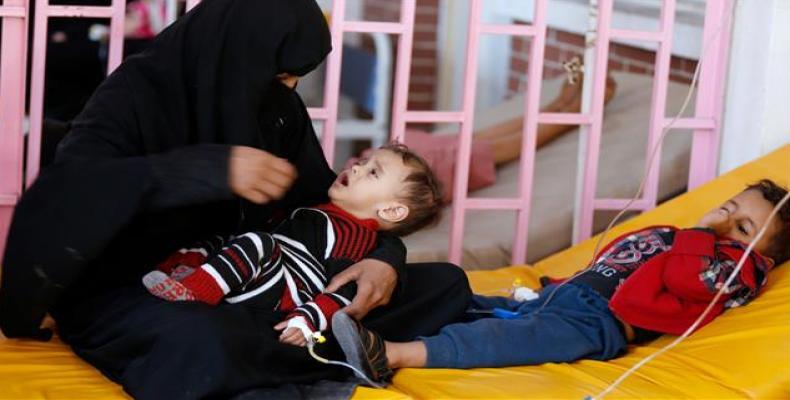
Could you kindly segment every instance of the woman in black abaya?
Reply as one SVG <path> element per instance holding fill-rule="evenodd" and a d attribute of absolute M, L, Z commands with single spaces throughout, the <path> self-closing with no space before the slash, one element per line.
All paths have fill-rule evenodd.
<path fill-rule="evenodd" d="M 61 337 L 81 356 L 137 398 L 185 398 L 226 397 L 254 388 L 342 377 L 346 372 L 314 362 L 302 348 L 280 344 L 271 326 L 283 316 L 242 304 L 208 307 L 197 304 L 164 302 L 147 294 L 139 277 L 172 251 L 209 235 L 268 228 L 287 209 L 322 202 L 335 176 L 326 163 L 305 108 L 286 77 L 301 76 L 315 68 L 330 51 L 329 32 L 319 8 L 310 0 L 206 0 L 157 37 L 149 50 L 124 62 L 96 91 L 58 149 L 54 164 L 46 168 L 17 205 L 9 234 L 0 289 L 0 327 L 7 336 L 47 338 L 49 333 L 38 326 L 47 311 L 55 317 Z M 406 251 L 399 239 L 384 235 L 370 258 L 350 268 L 340 280 L 356 280 L 359 289 L 350 311 L 390 340 L 405 340 L 432 333 L 462 312 L 470 294 L 463 272 L 448 264 L 403 265 Z M 370 313 L 370 308 L 390 302 Z"/>

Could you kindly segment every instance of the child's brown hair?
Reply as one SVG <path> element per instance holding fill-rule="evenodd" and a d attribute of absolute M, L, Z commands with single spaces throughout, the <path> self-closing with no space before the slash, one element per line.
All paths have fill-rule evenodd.
<path fill-rule="evenodd" d="M 778 265 L 790 259 L 790 202 L 786 202 L 775 217 L 780 226 L 776 234 L 771 238 L 764 255 L 773 259 L 777 265 Z M 765 200 L 769 201 L 772 205 L 776 206 L 783 198 L 787 194 L 788 190 L 769 179 L 763 179 L 758 182 L 750 185 L 744 190 L 756 190 L 760 192 Z"/>
<path fill-rule="evenodd" d="M 409 213 L 406 219 L 396 224 L 388 231 L 399 236 L 406 236 L 425 227 L 435 225 L 439 220 L 441 215 L 442 201 L 442 188 L 430 167 L 425 160 L 411 150 L 405 145 L 394 142 L 380 147 L 401 156 L 402 160 L 407 167 L 411 168 L 411 172 L 404 180 L 406 185 L 405 194 L 402 199 L 409 208 Z"/>

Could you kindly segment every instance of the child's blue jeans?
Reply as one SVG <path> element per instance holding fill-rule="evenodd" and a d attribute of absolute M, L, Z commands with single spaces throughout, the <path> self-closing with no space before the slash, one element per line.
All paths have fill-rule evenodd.
<path fill-rule="evenodd" d="M 479 317 L 471 322 L 457 323 L 446 326 L 435 336 L 420 338 L 427 347 L 427 368 L 466 368 L 540 364 L 548 362 L 569 362 L 581 359 L 607 360 L 615 357 L 626 349 L 627 342 L 615 317 L 609 309 L 607 300 L 586 285 L 569 283 L 561 286 L 549 285 L 543 289 L 539 299 L 526 302 L 519 302 L 503 297 L 473 296 L 470 308 L 481 309 L 501 308 L 518 312 L 523 315 L 515 319 L 500 319 L 487 316 Z M 548 304 L 542 310 L 538 311 L 548 295 L 556 289 L 556 293 Z"/>

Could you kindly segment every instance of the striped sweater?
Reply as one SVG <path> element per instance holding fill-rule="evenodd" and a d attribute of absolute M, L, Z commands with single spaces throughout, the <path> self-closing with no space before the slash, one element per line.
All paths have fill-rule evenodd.
<path fill-rule="evenodd" d="M 352 281 L 333 293 L 323 293 L 324 288 L 333 276 L 365 257 L 376 246 L 378 223 L 372 219 L 360 220 L 331 203 L 311 208 L 299 208 L 271 233 L 263 232 L 249 232 L 229 239 L 215 237 L 189 249 L 182 249 L 158 267 L 171 275 L 177 265 L 182 265 L 196 268 L 179 281 L 194 292 L 198 300 L 214 305 L 223 299 L 230 304 L 254 300 L 256 307 L 265 307 L 289 312 L 288 318 L 303 317 L 311 331 L 328 329 L 333 313 L 348 304 L 356 292 L 356 284 Z"/>

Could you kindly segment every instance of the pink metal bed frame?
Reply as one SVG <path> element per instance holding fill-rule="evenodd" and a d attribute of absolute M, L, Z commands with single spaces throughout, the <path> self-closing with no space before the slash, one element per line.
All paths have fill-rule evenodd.
<path fill-rule="evenodd" d="M 663 0 L 659 31 L 639 31 L 610 28 L 614 0 L 598 0 L 594 47 L 587 50 L 593 54 L 591 92 L 584 113 L 540 113 L 539 108 L 548 0 L 534 0 L 534 19 L 531 25 L 495 25 L 481 22 L 483 0 L 471 0 L 462 107 L 457 111 L 410 111 L 407 104 L 416 0 L 402 0 L 400 22 L 345 21 L 346 0 L 333 0 L 331 19 L 332 44 L 334 49 L 341 49 L 344 32 L 380 32 L 399 35 L 392 107 L 392 139 L 402 140 L 407 123 L 432 122 L 459 123 L 461 127 L 459 151 L 457 157 L 449 250 L 450 262 L 460 263 L 465 213 L 472 209 L 517 210 L 512 256 L 512 264 L 523 264 L 526 258 L 536 134 L 538 124 L 572 124 L 581 126 L 587 147 L 580 152 L 581 176 L 579 183 L 574 242 L 591 236 L 593 214 L 595 210 L 622 208 L 629 199 L 595 199 L 609 40 L 624 39 L 656 42 L 658 46 L 655 71 L 648 143 L 651 149 L 656 144 L 669 121 L 665 111 L 676 0 Z M 27 50 L 27 31 L 30 7 L 28 0 L 5 0 L 0 9 L 0 16 L 3 20 L 0 54 L 0 255 L 3 248 L 13 208 L 22 192 L 23 172 L 29 185 L 37 175 L 43 110 L 43 88 L 48 17 L 101 17 L 111 19 L 108 70 L 112 71 L 121 62 L 125 0 L 113 0 L 111 6 L 103 7 L 49 5 L 48 0 L 36 1 L 31 75 L 30 124 L 27 171 L 22 171 L 22 148 Z M 479 38 L 481 34 L 518 35 L 531 38 L 524 120 L 519 195 L 515 198 L 467 198 L 467 185 L 473 128 Z M 706 7 L 702 47 L 705 53 L 701 63 L 699 85 L 694 116 L 677 120 L 671 129 L 693 129 L 689 187 L 693 188 L 715 177 L 730 28 L 729 0 L 708 0 Z M 327 158 L 333 160 L 337 115 L 342 51 L 334 51 L 328 56 L 324 107 L 309 109 L 311 117 L 324 123 L 322 142 Z M 646 210 L 656 206 L 659 157 L 656 157 L 647 180 L 643 196 L 629 207 L 636 210 Z M 187 0 L 187 8 L 192 8 L 199 0 Z"/>

